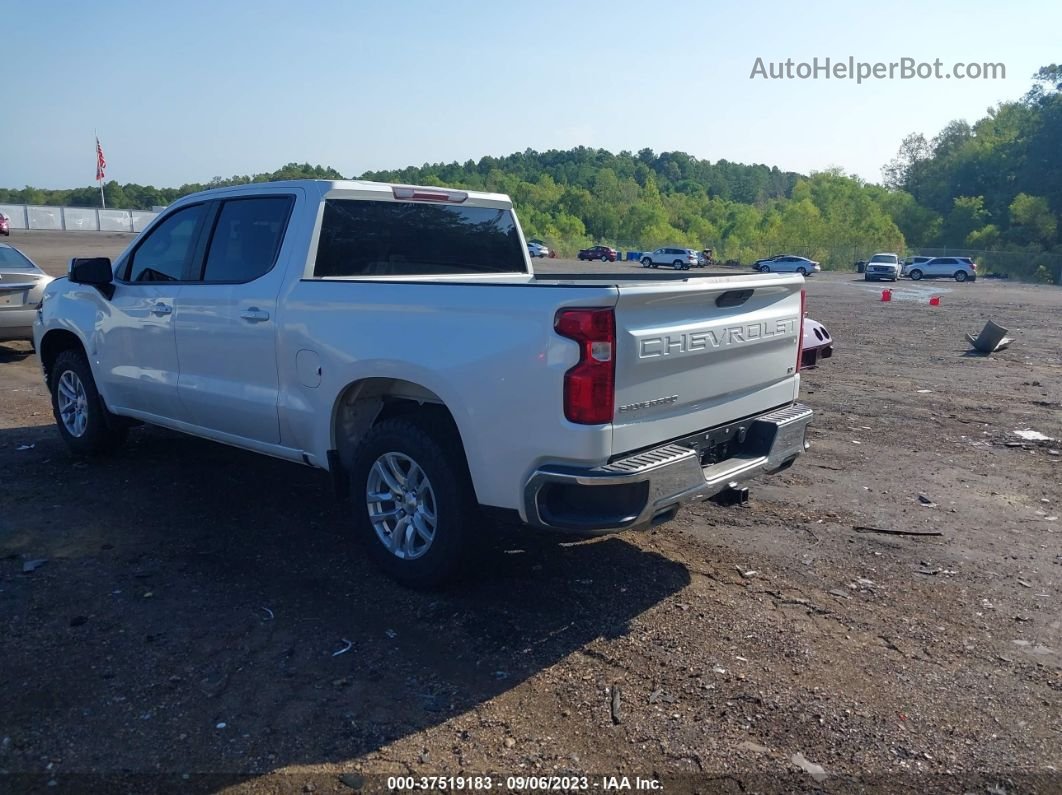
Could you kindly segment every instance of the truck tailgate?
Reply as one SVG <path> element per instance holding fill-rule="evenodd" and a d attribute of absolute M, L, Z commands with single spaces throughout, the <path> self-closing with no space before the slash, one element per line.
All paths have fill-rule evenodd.
<path fill-rule="evenodd" d="M 794 401 L 800 381 L 796 370 L 801 322 L 803 277 L 749 275 L 620 286 L 616 307 L 617 343 L 613 454 L 618 455 L 760 413 Z"/>

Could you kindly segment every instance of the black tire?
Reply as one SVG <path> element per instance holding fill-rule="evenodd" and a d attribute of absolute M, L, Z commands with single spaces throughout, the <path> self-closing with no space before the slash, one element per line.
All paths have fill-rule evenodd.
<path fill-rule="evenodd" d="M 954 274 L 954 278 L 956 282 L 964 282 L 968 280 L 968 274 L 964 271 L 960 270 Z"/>
<path fill-rule="evenodd" d="M 60 353 L 49 370 L 49 383 L 53 413 L 60 435 L 72 453 L 81 456 L 92 456 L 110 453 L 120 447 L 127 435 L 128 427 L 123 420 L 107 411 L 96 387 L 90 366 L 84 354 L 79 350 L 67 350 Z M 73 410 L 68 402 L 61 411 L 60 402 L 72 400 L 81 407 Z M 75 416 L 84 420 L 83 429 L 79 430 L 79 420 Z"/>
<path fill-rule="evenodd" d="M 672 264 L 672 266 L 674 270 L 678 270 L 682 269 L 683 263 L 679 260 L 675 260 Z"/>
<path fill-rule="evenodd" d="M 771 269 L 770 265 L 766 264 L 764 264 L 760 266 L 760 272 L 763 273 L 770 273 Z"/>
<path fill-rule="evenodd" d="M 801 266 L 797 268 L 797 273 L 801 275 L 806 277 L 807 275 L 807 271 L 805 267 Z"/>
<path fill-rule="evenodd" d="M 652 260 L 648 257 L 644 257 L 641 261 L 643 266 L 647 268 L 652 267 L 656 267 Z"/>
<path fill-rule="evenodd" d="M 461 574 L 473 548 L 473 543 L 480 518 L 466 463 L 460 453 L 461 447 L 456 431 L 443 422 L 430 422 L 425 419 L 396 417 L 378 423 L 362 438 L 353 452 L 350 470 L 351 500 L 356 532 L 374 562 L 392 578 L 408 587 L 425 589 L 439 586 Z M 433 536 L 426 549 L 416 557 L 404 558 L 388 549 L 370 517 L 370 504 L 400 506 L 394 500 L 369 500 L 370 476 L 375 465 L 386 455 L 397 453 L 415 463 L 425 475 L 429 484 L 436 521 Z"/>
<path fill-rule="evenodd" d="M 910 271 L 909 275 L 912 280 L 917 281 L 922 279 L 923 275 L 922 270 L 914 269 Z"/>
<path fill-rule="evenodd" d="M 866 275 L 864 275 L 864 280 L 868 282 L 871 281 L 873 281 L 870 276 Z"/>

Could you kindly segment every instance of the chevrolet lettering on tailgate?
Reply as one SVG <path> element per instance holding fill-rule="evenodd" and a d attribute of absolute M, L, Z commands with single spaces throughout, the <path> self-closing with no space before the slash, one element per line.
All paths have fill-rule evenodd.
<path fill-rule="evenodd" d="M 777 320 L 729 327 L 719 330 L 708 330 L 678 333 L 646 338 L 640 341 L 639 358 L 651 358 L 681 354 L 695 353 L 706 350 L 751 343 L 774 338 L 782 338 L 795 335 L 799 318 L 786 318 Z"/>

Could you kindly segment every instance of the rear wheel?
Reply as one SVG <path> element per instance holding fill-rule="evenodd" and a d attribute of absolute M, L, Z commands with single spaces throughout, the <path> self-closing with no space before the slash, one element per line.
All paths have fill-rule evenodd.
<path fill-rule="evenodd" d="M 398 417 L 378 423 L 363 438 L 353 453 L 350 475 L 355 527 L 374 562 L 393 578 L 409 587 L 428 588 L 439 585 L 459 574 L 469 554 L 479 518 L 471 482 L 455 431 L 442 422 Z"/>
<path fill-rule="evenodd" d="M 682 269 L 683 265 L 683 264 L 681 260 L 676 260 L 672 263 L 673 269 L 678 270 Z"/>
<path fill-rule="evenodd" d="M 807 276 L 807 271 L 805 267 L 801 266 L 797 268 L 797 273 L 798 273 L 803 276 Z"/>
<path fill-rule="evenodd" d="M 609 260 L 609 256 L 607 255 L 602 255 L 600 258 L 602 262 L 610 261 Z"/>
<path fill-rule="evenodd" d="M 921 270 L 915 269 L 911 271 L 909 275 L 911 279 L 917 281 L 923 279 L 923 274 Z"/>
<path fill-rule="evenodd" d="M 967 281 L 968 277 L 967 273 L 961 270 L 954 273 L 954 278 L 956 282 L 963 282 Z"/>
<path fill-rule="evenodd" d="M 68 350 L 61 352 L 49 370 L 49 384 L 51 388 L 53 412 L 60 434 L 70 450 L 77 455 L 97 455 L 114 451 L 125 440 L 128 429 L 121 419 L 109 413 L 106 409 L 96 387 L 88 361 L 80 350 Z"/>

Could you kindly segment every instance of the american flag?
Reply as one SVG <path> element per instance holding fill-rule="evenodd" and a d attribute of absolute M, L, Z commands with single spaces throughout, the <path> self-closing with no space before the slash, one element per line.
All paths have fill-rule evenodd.
<path fill-rule="evenodd" d="M 96 139 L 97 161 L 97 168 L 96 177 L 97 181 L 103 180 L 105 176 L 106 163 L 103 151 L 100 143 L 98 137 Z"/>

